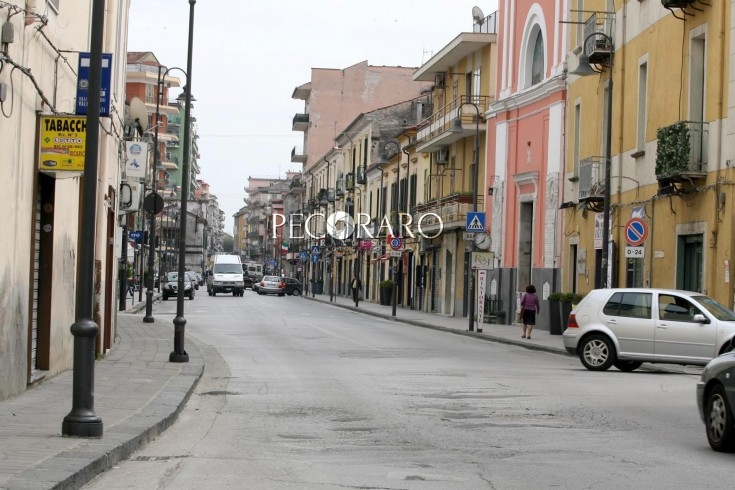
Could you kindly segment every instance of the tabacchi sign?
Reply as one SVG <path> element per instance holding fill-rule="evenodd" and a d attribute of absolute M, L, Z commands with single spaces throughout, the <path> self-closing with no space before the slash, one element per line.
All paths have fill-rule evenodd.
<path fill-rule="evenodd" d="M 418 236 L 429 239 L 439 236 L 443 230 L 443 223 L 440 217 L 434 213 L 423 213 L 415 222 L 410 214 L 402 213 L 397 213 L 397 222 L 392 223 L 388 216 L 383 216 L 376 231 L 375 225 L 371 226 L 371 217 L 365 213 L 356 213 L 357 221 L 343 211 L 338 211 L 327 216 L 321 213 L 310 214 L 304 221 L 304 215 L 299 213 L 289 215 L 291 219 L 287 219 L 286 215 L 278 213 L 272 213 L 272 219 L 273 239 L 278 236 L 277 229 L 289 225 L 289 238 L 298 239 L 308 238 L 321 239 L 325 237 L 324 233 L 316 234 L 310 230 L 326 230 L 326 234 L 337 240 L 346 240 L 355 234 L 362 239 L 373 239 L 375 235 L 388 235 L 401 236 L 405 238 L 414 238 Z M 428 226 L 430 221 L 432 228 L 438 224 L 438 230 L 433 234 L 427 234 L 423 227 Z"/>

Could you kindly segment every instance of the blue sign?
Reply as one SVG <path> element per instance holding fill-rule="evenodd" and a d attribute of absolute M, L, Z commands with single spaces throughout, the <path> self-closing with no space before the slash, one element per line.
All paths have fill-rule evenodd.
<path fill-rule="evenodd" d="M 312 262 L 317 263 L 319 260 L 319 255 L 317 254 L 313 254 L 312 257 Z"/>
<path fill-rule="evenodd" d="M 318 245 L 314 245 L 311 250 L 312 254 L 320 254 L 320 248 Z"/>
<path fill-rule="evenodd" d="M 79 55 L 78 75 L 76 101 L 76 115 L 86 115 L 88 111 L 89 81 L 90 69 L 90 53 L 82 51 Z M 111 85 L 112 54 L 108 53 L 102 53 L 101 82 L 100 107 L 100 116 L 110 116 Z"/>
<path fill-rule="evenodd" d="M 139 230 L 135 230 L 137 231 L 130 231 L 129 234 L 129 238 L 132 239 L 137 243 L 141 240 L 143 236 L 143 232 Z"/>
<path fill-rule="evenodd" d="M 299 255 L 301 260 L 307 260 L 309 255 L 308 252 L 304 251 L 301 251 Z"/>
<path fill-rule="evenodd" d="M 466 220 L 466 232 L 471 233 L 485 233 L 485 212 L 468 212 Z"/>

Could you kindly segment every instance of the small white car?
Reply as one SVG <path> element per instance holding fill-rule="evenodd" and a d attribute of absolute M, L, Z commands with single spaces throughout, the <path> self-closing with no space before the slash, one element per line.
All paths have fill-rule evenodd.
<path fill-rule="evenodd" d="M 613 366 L 623 371 L 634 371 L 644 362 L 689 365 L 705 365 L 713 358 L 732 349 L 730 342 L 735 336 L 735 314 L 724 306 L 703 294 L 689 291 L 643 288 L 594 289 L 586 295 L 569 316 L 568 326 L 563 335 L 564 348 L 571 354 L 577 356 L 588 370 L 603 371 Z"/>

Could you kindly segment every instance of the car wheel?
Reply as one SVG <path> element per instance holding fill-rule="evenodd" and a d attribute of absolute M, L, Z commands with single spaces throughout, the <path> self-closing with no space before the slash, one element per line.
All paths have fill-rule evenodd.
<path fill-rule="evenodd" d="M 604 371 L 610 368 L 615 359 L 615 355 L 614 348 L 610 340 L 606 337 L 602 335 L 592 335 L 584 339 L 580 347 L 579 354 L 580 359 L 585 368 L 594 371 Z"/>
<path fill-rule="evenodd" d="M 278 296 L 281 297 L 285 296 L 285 293 L 279 293 Z"/>
<path fill-rule="evenodd" d="M 298 289 L 294 289 L 292 293 L 293 296 L 299 296 L 301 295 L 301 291 Z"/>
<path fill-rule="evenodd" d="M 259 289 L 257 293 L 258 295 L 262 295 L 263 294 Z"/>
<path fill-rule="evenodd" d="M 212 291 L 212 296 L 216 296 L 217 292 L 216 291 Z"/>
<path fill-rule="evenodd" d="M 163 300 L 166 301 L 168 300 L 168 296 L 167 295 L 163 295 Z"/>
<path fill-rule="evenodd" d="M 735 428 L 733 422 L 733 414 L 725 393 L 723 386 L 717 385 L 711 389 L 707 396 L 705 414 L 705 422 L 708 441 L 712 449 L 723 452 L 732 452 L 735 448 Z"/>
<path fill-rule="evenodd" d="M 636 361 L 632 361 L 614 360 L 613 365 L 619 370 L 625 372 L 631 372 L 639 368 L 642 364 L 642 362 Z"/>

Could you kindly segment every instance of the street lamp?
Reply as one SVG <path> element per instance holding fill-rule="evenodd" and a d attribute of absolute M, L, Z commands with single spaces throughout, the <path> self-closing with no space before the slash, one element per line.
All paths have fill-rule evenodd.
<path fill-rule="evenodd" d="M 401 148 L 399 142 L 395 140 L 388 140 L 383 146 L 380 158 L 378 164 L 381 165 L 389 163 L 387 157 L 387 145 L 395 145 L 398 156 L 396 184 L 396 191 L 395 193 L 396 201 L 395 205 L 398 228 L 397 237 L 401 237 L 402 230 L 400 214 L 400 158 Z M 398 281 L 399 277 L 398 272 L 398 265 L 391 264 L 391 271 L 393 280 L 392 303 L 392 317 L 396 316 L 398 285 Z"/>
<path fill-rule="evenodd" d="M 169 362 L 189 362 L 189 357 L 184 348 L 184 339 L 186 320 L 184 316 L 184 295 L 185 289 L 187 208 L 190 183 L 190 151 L 191 129 L 191 99 L 194 10 L 196 0 L 189 0 L 190 9 L 189 17 L 187 65 L 186 74 L 187 82 L 185 89 L 184 136 L 184 141 L 181 198 L 180 206 L 181 210 L 179 245 L 178 281 L 177 292 L 177 313 L 173 321 L 174 327 L 174 349 L 169 356 Z"/>
<path fill-rule="evenodd" d="M 478 212 L 478 193 L 477 188 L 478 184 L 479 158 L 479 124 L 481 116 L 479 107 L 474 102 L 466 101 L 460 104 L 458 108 L 457 116 L 454 120 L 453 126 L 451 132 L 461 134 L 464 132 L 461 118 L 463 106 L 468 105 L 473 107 L 476 111 L 475 130 L 473 152 L 472 190 L 473 196 L 473 212 Z M 469 321 L 469 332 L 474 331 L 475 311 L 475 306 L 474 273 L 471 269 L 471 253 L 468 263 L 469 270 L 468 273 L 469 297 L 469 311 L 468 315 Z"/>
<path fill-rule="evenodd" d="M 99 327 L 93 319 L 93 295 L 95 260 L 95 226 L 97 211 L 97 192 L 100 113 L 103 33 L 105 20 L 105 0 L 94 0 L 92 7 L 90 45 L 90 61 L 87 124 L 87 136 L 85 144 L 85 160 L 82 191 L 79 261 L 76 278 L 77 287 L 75 298 L 75 321 L 69 329 L 74 338 L 73 361 L 72 409 L 64 418 L 62 424 L 62 434 L 66 436 L 83 437 L 103 437 L 103 421 L 94 413 L 94 394 L 95 340 L 99 332 Z"/>
<path fill-rule="evenodd" d="M 607 94 L 606 135 L 605 148 L 603 157 L 605 167 L 603 205 L 603 226 L 600 274 L 596 279 L 596 288 L 610 288 L 609 277 L 609 252 L 611 184 L 611 159 L 612 115 L 613 66 L 614 46 L 612 37 L 603 32 L 593 32 L 586 37 L 582 45 L 586 47 L 589 40 L 596 36 L 602 37 L 606 42 L 609 53 L 609 59 L 608 64 L 609 74 Z M 569 74 L 583 76 L 596 75 L 602 73 L 593 69 L 584 48 L 579 57 L 578 67 Z"/>

